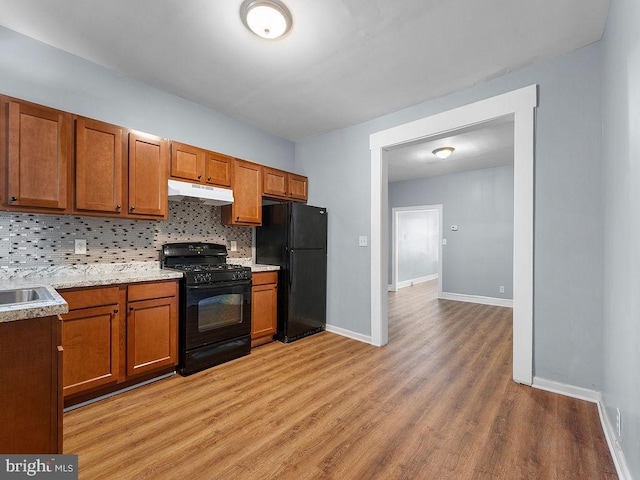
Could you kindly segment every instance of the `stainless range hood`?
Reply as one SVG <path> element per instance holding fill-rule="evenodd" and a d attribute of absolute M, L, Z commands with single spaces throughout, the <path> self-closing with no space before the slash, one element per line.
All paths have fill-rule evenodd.
<path fill-rule="evenodd" d="M 204 204 L 211 205 L 223 205 L 233 203 L 233 191 L 230 189 L 208 186 L 173 180 L 168 180 L 168 199 L 171 201 L 181 201 L 186 197 L 200 199 Z"/>

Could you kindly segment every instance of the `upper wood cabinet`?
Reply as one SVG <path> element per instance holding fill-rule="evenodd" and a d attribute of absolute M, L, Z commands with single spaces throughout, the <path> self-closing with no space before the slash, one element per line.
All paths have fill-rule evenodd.
<path fill-rule="evenodd" d="M 178 180 L 200 183 L 204 174 L 206 150 L 177 142 L 171 142 L 171 152 L 170 177 L 174 178 Z"/>
<path fill-rule="evenodd" d="M 234 202 L 230 205 L 223 205 L 221 209 L 222 224 L 252 226 L 261 225 L 262 219 L 262 166 L 248 161 L 238 159 L 234 159 L 233 168 L 233 184 Z"/>
<path fill-rule="evenodd" d="M 111 213 L 117 213 L 126 212 L 126 206 L 123 202 L 123 178 L 126 172 L 123 168 L 126 158 L 126 145 L 123 141 L 123 128 L 105 123 L 80 117 L 76 119 L 76 157 L 75 180 L 75 210 Z"/>
<path fill-rule="evenodd" d="M 275 199 L 283 199 L 306 202 L 308 197 L 307 190 L 307 186 L 308 182 L 307 177 L 268 167 L 263 167 L 263 196 Z"/>
<path fill-rule="evenodd" d="M 290 199 L 305 202 L 307 202 L 308 198 L 308 178 L 305 176 L 289 173 L 288 175 L 289 195 Z"/>
<path fill-rule="evenodd" d="M 128 178 L 129 184 L 129 199 L 128 214 L 134 216 L 151 216 L 167 218 L 168 206 L 168 189 L 167 185 L 168 177 L 169 149 L 167 140 L 131 132 L 129 136 L 129 174 Z"/>
<path fill-rule="evenodd" d="M 7 179 L 4 203 L 12 207 L 27 207 L 32 211 L 53 211 L 64 212 L 69 210 L 70 188 L 73 144 L 72 139 L 72 122 L 70 114 L 49 108 L 25 102 L 9 100 L 5 105 L 6 110 L 5 131 L 3 135 L 6 140 L 7 164 Z"/>
<path fill-rule="evenodd" d="M 171 142 L 171 156 L 170 177 L 174 179 L 184 181 L 222 187 L 231 188 L 233 161 L 233 157 L 177 142 Z"/>
<path fill-rule="evenodd" d="M 233 157 L 218 153 L 208 151 L 206 153 L 205 166 L 205 183 L 230 188 L 232 187 L 233 169 Z"/>

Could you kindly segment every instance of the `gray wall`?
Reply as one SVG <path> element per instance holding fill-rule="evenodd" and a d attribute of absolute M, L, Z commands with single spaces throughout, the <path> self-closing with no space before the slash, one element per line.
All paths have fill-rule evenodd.
<path fill-rule="evenodd" d="M 406 282 L 420 279 L 438 274 L 439 232 L 439 210 L 430 210 L 414 210 L 397 212 L 396 228 L 397 232 L 397 256 L 398 282 Z M 393 234 L 393 227 L 388 230 Z M 390 239 L 389 246 L 393 243 Z M 389 278 L 393 277 L 390 272 Z M 394 256 L 390 254 L 390 259 Z"/>
<path fill-rule="evenodd" d="M 621 443 L 633 478 L 640 478 L 640 246 L 640 29 L 640 3 L 636 0 L 612 0 L 603 44 L 604 58 L 604 152 L 603 158 L 605 219 L 604 230 L 604 327 L 603 332 L 604 354 L 604 382 L 603 395 L 609 416 L 615 426 L 616 408 L 622 412 L 622 428 Z"/>
<path fill-rule="evenodd" d="M 389 183 L 389 207 L 437 204 L 443 204 L 443 238 L 447 239 L 447 245 L 443 247 L 442 292 L 509 299 L 513 299 L 513 166 L 502 166 L 454 174 Z M 505 286 L 505 294 L 499 294 L 499 286 Z M 458 231 L 450 231 L 451 225 L 458 225 Z"/>
<path fill-rule="evenodd" d="M 310 201 L 329 208 L 329 254 L 328 323 L 370 336 L 370 249 L 358 247 L 358 235 L 370 235 L 370 167 L 369 134 L 535 83 L 539 85 L 539 105 L 536 124 L 534 270 L 534 369 L 537 376 L 582 387 L 600 389 L 602 384 L 601 343 L 602 289 L 602 226 L 603 222 L 601 168 L 602 147 L 601 142 L 601 45 L 597 43 L 568 54 L 545 61 L 474 87 L 368 122 L 296 143 L 296 170 L 311 177 Z"/>
<path fill-rule="evenodd" d="M 179 141 L 291 171 L 294 169 L 294 144 L 214 111 L 151 87 L 7 29 L 0 26 L 0 43 L 2 50 L 0 57 L 0 93 L 152 134 Z M 212 92 L 217 96 L 224 93 Z"/>

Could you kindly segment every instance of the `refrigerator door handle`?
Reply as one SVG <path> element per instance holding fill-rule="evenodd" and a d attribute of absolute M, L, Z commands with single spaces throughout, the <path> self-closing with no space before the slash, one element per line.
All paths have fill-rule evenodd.
<path fill-rule="evenodd" d="M 289 291 L 292 292 L 293 279 L 294 261 L 294 252 L 293 250 L 289 250 L 289 262 L 288 279 Z"/>

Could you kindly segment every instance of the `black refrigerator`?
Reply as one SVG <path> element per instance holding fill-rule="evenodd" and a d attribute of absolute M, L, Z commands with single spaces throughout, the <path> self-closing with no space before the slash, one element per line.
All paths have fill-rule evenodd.
<path fill-rule="evenodd" d="M 326 325 L 327 242 L 327 209 L 294 202 L 287 202 L 263 206 L 262 226 L 256 228 L 256 262 L 260 264 L 280 265 L 278 288 L 277 339 L 287 343 L 324 330 Z"/>

